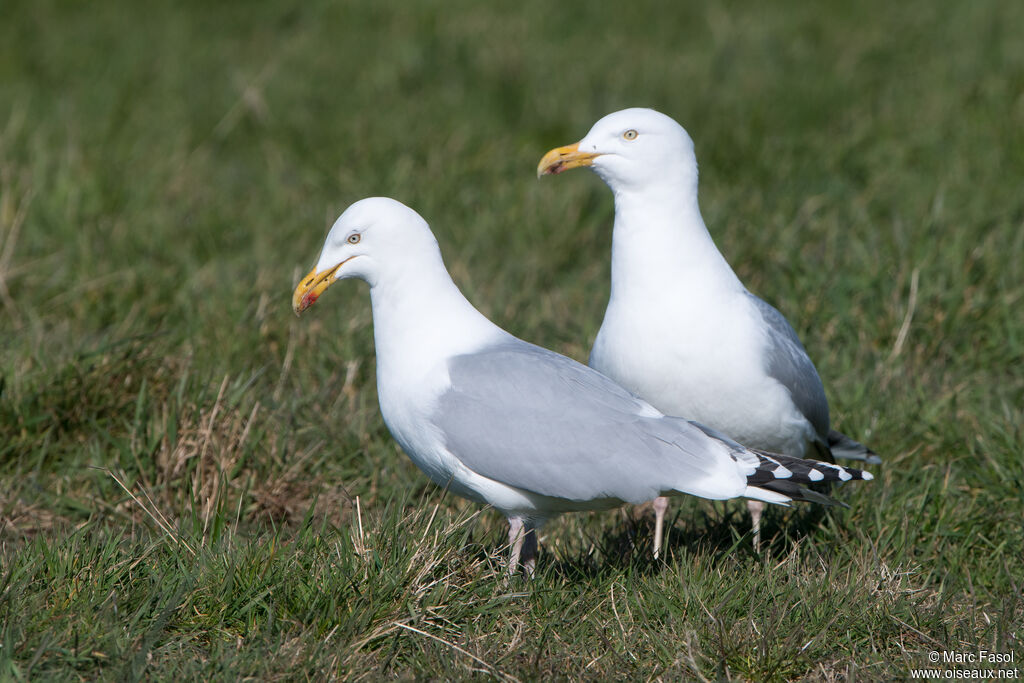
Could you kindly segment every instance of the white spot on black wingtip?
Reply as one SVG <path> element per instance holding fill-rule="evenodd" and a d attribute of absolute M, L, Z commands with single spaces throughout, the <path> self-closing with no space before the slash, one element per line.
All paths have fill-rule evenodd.
<path fill-rule="evenodd" d="M 869 472 L 865 471 L 861 471 L 861 478 L 866 481 L 872 480 L 874 479 L 873 475 Z"/>
<path fill-rule="evenodd" d="M 794 474 L 792 470 L 786 467 L 778 459 L 765 455 L 760 455 L 761 463 L 760 469 L 768 472 L 776 479 L 790 479 Z"/>
<path fill-rule="evenodd" d="M 820 481 L 824 479 L 824 474 L 817 470 L 811 469 L 808 474 L 808 478 L 812 481 Z"/>
<path fill-rule="evenodd" d="M 851 474 L 844 469 L 839 469 L 839 473 L 838 476 L 841 481 L 848 481 L 853 478 Z"/>

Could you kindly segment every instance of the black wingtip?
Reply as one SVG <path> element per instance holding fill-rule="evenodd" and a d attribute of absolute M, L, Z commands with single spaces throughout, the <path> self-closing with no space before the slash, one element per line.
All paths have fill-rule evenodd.
<path fill-rule="evenodd" d="M 760 451 L 755 452 L 760 461 L 756 469 L 748 478 L 748 485 L 761 486 L 777 480 L 783 480 L 801 484 L 811 484 L 819 482 L 839 482 L 857 480 L 868 481 L 874 479 L 872 474 L 863 470 L 807 459 Z"/>
<path fill-rule="evenodd" d="M 842 433 L 835 430 L 830 430 L 827 439 L 827 445 L 833 457 L 848 460 L 861 461 L 866 464 L 877 465 L 882 463 L 882 458 L 875 452 L 863 444 Z"/>

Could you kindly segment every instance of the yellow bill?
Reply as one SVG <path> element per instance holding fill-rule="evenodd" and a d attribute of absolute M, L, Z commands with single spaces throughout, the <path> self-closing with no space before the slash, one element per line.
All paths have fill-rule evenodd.
<path fill-rule="evenodd" d="M 554 175 L 577 167 L 590 166 L 599 153 L 581 152 L 579 148 L 579 142 L 573 144 L 553 149 L 545 154 L 538 165 L 537 172 L 538 178 L 545 175 Z"/>
<path fill-rule="evenodd" d="M 292 300 L 293 310 L 297 316 L 313 304 L 326 289 L 336 281 L 335 273 L 342 264 L 338 264 L 332 268 L 318 273 L 315 267 L 304 277 L 294 291 Z"/>

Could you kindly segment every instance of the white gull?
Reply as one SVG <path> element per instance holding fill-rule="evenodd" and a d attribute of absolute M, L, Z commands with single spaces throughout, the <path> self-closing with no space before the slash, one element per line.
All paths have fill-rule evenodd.
<path fill-rule="evenodd" d="M 413 461 L 434 483 L 466 498 L 492 505 L 510 520 L 511 573 L 520 561 L 532 573 L 536 550 L 536 528 L 558 513 L 643 502 L 658 496 L 689 494 L 711 499 L 745 497 L 782 504 L 795 500 L 829 501 L 800 485 L 810 481 L 871 478 L 869 474 L 824 463 L 753 452 L 701 425 L 665 415 L 593 369 L 558 354 L 517 339 L 488 320 L 460 292 L 444 266 L 438 245 L 426 222 L 413 210 L 390 198 L 369 198 L 351 205 L 331 228 L 315 268 L 296 286 L 292 306 L 298 314 L 314 303 L 332 283 L 349 278 L 363 279 L 370 285 L 377 363 L 377 382 L 381 412 L 389 431 Z"/>
<path fill-rule="evenodd" d="M 590 167 L 610 186 L 615 199 L 610 300 L 588 363 L 667 414 L 681 416 L 709 426 L 751 448 L 830 460 L 833 456 L 878 463 L 877 455 L 851 438 L 830 429 L 829 407 L 819 375 L 790 323 L 776 309 L 747 290 L 717 248 L 705 226 L 698 204 L 698 168 L 692 139 L 675 120 L 651 109 L 634 108 L 612 113 L 598 121 L 580 142 L 549 151 L 538 164 L 538 175 L 556 174 L 575 167 Z M 655 556 L 659 552 L 667 500 L 656 500 Z M 759 522 L 763 504 L 750 500 L 756 547 L 759 541 Z"/>

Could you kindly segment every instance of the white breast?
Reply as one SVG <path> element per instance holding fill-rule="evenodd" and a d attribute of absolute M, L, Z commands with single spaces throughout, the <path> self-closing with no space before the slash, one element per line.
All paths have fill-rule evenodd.
<path fill-rule="evenodd" d="M 594 346 L 589 364 L 648 401 L 664 413 L 694 420 L 721 431 L 748 446 L 802 456 L 808 440 L 813 438 L 813 428 L 798 410 L 785 387 L 765 373 L 763 357 L 763 331 L 744 293 L 697 299 L 681 294 L 645 302 L 644 306 L 626 306 L 612 299 Z"/>

